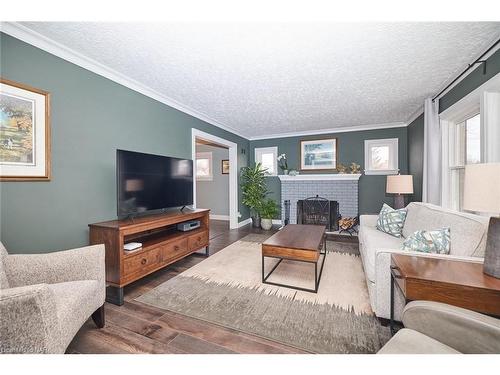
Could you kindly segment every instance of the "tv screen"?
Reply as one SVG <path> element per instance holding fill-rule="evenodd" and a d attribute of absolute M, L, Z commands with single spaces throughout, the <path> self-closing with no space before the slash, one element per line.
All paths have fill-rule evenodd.
<path fill-rule="evenodd" d="M 117 150 L 117 183 L 118 217 L 125 217 L 162 209 L 185 206 L 193 204 L 193 160 L 182 159 L 122 150 Z"/>

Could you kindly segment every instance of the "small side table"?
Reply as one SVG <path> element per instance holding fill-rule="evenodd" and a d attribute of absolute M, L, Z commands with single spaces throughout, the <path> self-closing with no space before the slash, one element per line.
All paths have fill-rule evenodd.
<path fill-rule="evenodd" d="M 457 260 L 398 254 L 391 254 L 391 288 L 390 321 L 391 334 L 394 334 L 394 289 L 396 285 L 403 293 L 406 303 L 413 300 L 426 300 L 445 303 L 493 316 L 500 316 L 500 279 L 484 274 L 482 263 L 477 263 Z"/>

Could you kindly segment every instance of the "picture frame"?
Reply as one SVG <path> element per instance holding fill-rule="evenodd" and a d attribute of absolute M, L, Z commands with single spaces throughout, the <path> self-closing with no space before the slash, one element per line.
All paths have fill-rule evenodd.
<path fill-rule="evenodd" d="M 50 93 L 46 91 L 0 77 L 0 181 L 50 181 L 51 164 L 50 125 Z"/>
<path fill-rule="evenodd" d="M 333 171 L 337 169 L 338 151 L 338 147 L 337 138 L 326 138 L 328 139 L 304 140 L 300 140 L 300 168 L 302 171 L 329 170 Z"/>
<path fill-rule="evenodd" d="M 229 174 L 230 167 L 229 162 L 229 160 L 222 160 L 221 165 L 222 174 Z"/>

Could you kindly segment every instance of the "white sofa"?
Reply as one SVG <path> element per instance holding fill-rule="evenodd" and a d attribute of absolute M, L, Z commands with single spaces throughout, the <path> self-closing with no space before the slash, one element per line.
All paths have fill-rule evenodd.
<path fill-rule="evenodd" d="M 464 260 L 483 263 L 487 231 L 489 219 L 485 217 L 448 210 L 435 205 L 413 202 L 407 206 L 407 215 L 403 230 L 403 238 L 397 238 L 376 229 L 377 215 L 360 215 L 359 237 L 360 251 L 366 278 L 372 309 L 378 318 L 390 319 L 390 265 L 392 253 L 401 253 L 422 256 Z M 401 251 L 403 240 L 418 230 L 433 230 L 443 227 L 450 227 L 450 235 L 451 239 L 450 254 L 446 255 Z M 398 321 L 404 306 L 404 299 L 396 287 L 395 304 L 395 317 Z"/>

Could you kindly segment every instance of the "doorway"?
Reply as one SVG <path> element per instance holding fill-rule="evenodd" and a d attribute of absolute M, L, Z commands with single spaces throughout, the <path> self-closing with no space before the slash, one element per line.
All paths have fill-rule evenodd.
<path fill-rule="evenodd" d="M 194 162 L 193 195 L 193 208 L 207 208 L 211 209 L 211 218 L 217 220 L 223 220 L 228 222 L 230 230 L 238 227 L 237 177 L 237 144 L 216 136 L 201 131 L 197 129 L 192 129 L 192 157 Z"/>

